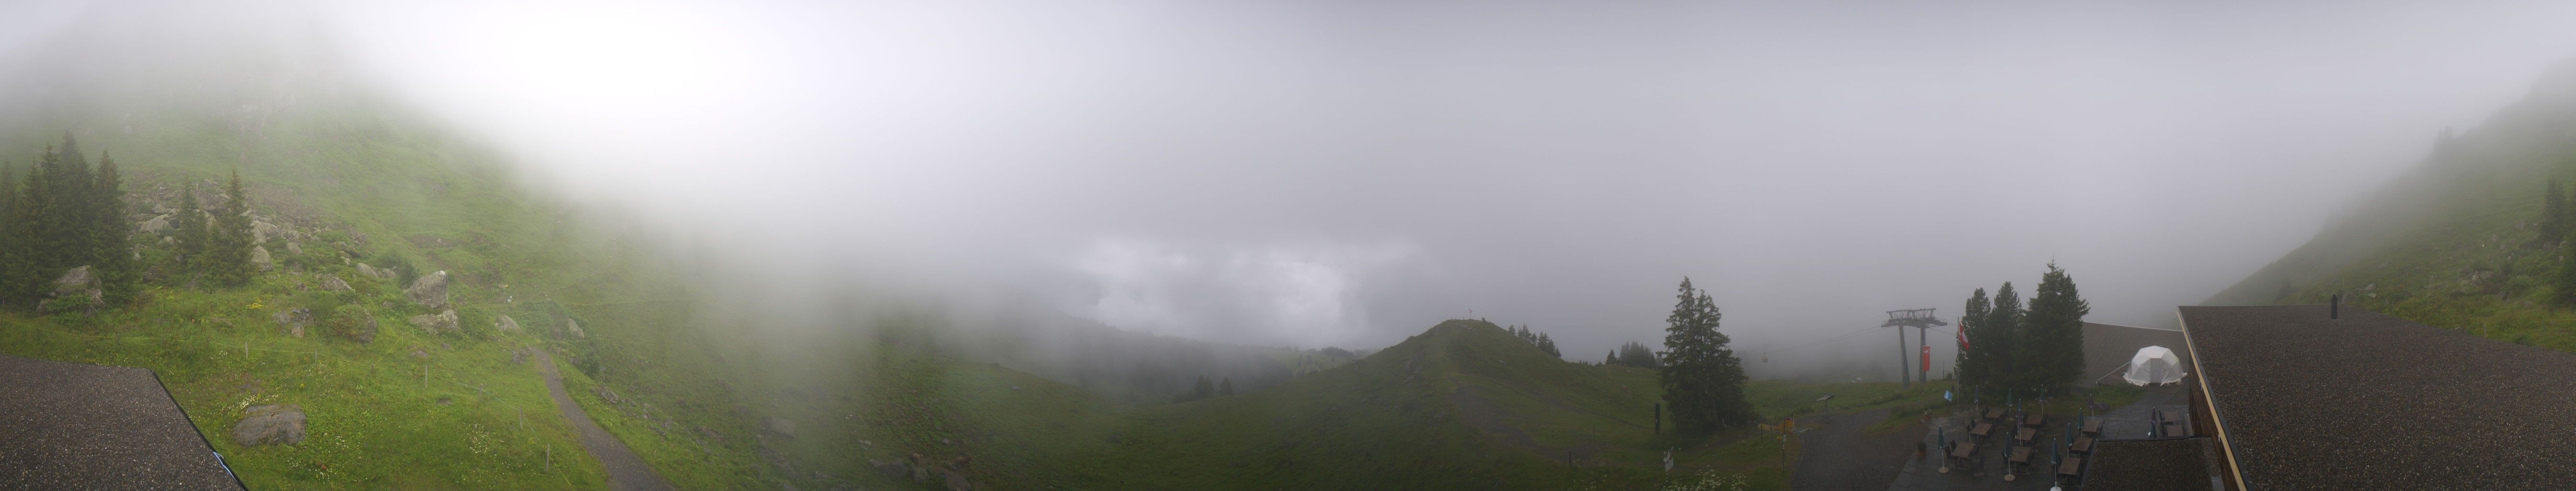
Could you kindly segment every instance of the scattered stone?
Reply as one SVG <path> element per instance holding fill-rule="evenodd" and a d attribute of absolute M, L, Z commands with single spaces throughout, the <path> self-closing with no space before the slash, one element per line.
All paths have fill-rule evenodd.
<path fill-rule="evenodd" d="M 568 332 L 575 337 L 582 338 L 586 338 L 586 334 L 582 329 L 577 322 L 572 319 L 567 318 L 565 322 L 565 327 Z"/>
<path fill-rule="evenodd" d="M 286 326 L 291 336 L 299 338 L 303 337 L 307 326 L 311 324 L 314 320 L 312 312 L 309 308 L 298 308 L 279 311 L 272 316 L 274 321 L 281 325 Z"/>
<path fill-rule="evenodd" d="M 173 228 L 170 222 L 170 215 L 163 214 L 137 224 L 137 231 L 140 233 L 157 233 L 169 230 Z"/>
<path fill-rule="evenodd" d="M 271 255 L 263 246 L 255 246 L 251 253 L 251 262 L 257 266 L 259 270 L 266 271 L 276 268 Z"/>
<path fill-rule="evenodd" d="M 411 355 L 417 359 L 425 359 L 429 356 L 424 350 L 417 346 L 414 346 Z"/>
<path fill-rule="evenodd" d="M 448 303 L 448 273 L 442 270 L 428 275 L 423 275 L 415 281 L 413 285 L 405 290 L 406 298 L 417 304 L 435 307 L 444 305 Z"/>
<path fill-rule="evenodd" d="M 295 242 L 287 242 L 284 247 L 290 256 L 300 256 L 305 253 L 299 243 Z"/>
<path fill-rule="evenodd" d="M 382 279 L 392 279 L 392 271 L 379 269 L 362 262 L 358 262 L 354 264 L 360 274 L 373 278 Z"/>
<path fill-rule="evenodd" d="M 892 479 L 907 479 L 912 473 L 912 468 L 900 459 L 882 461 L 870 459 L 869 463 L 871 468 Z"/>
<path fill-rule="evenodd" d="M 529 355 L 527 348 L 517 348 L 508 350 L 511 355 L 511 363 L 516 364 L 525 364 Z"/>
<path fill-rule="evenodd" d="M 378 320 L 370 313 L 360 313 L 361 320 L 355 324 L 346 335 L 352 340 L 362 344 L 370 344 L 375 337 L 379 328 Z"/>
<path fill-rule="evenodd" d="M 265 405 L 251 406 L 244 409 L 244 418 L 237 422 L 233 429 L 233 436 L 238 444 L 245 447 L 273 443 L 293 445 L 304 441 L 306 416 L 297 405 Z"/>
<path fill-rule="evenodd" d="M 513 319 L 507 315 L 499 315 L 496 320 L 495 325 L 498 330 L 506 333 L 517 332 L 521 331 L 521 326 Z"/>
<path fill-rule="evenodd" d="M 354 291 L 353 287 L 345 281 L 335 275 L 327 274 L 320 275 L 321 288 L 326 291 L 331 291 L 335 292 L 344 291 Z"/>

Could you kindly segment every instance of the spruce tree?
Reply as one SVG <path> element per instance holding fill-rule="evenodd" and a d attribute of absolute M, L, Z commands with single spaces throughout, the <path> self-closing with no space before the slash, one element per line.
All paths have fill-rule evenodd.
<path fill-rule="evenodd" d="M 1662 354 L 1663 365 L 1658 374 L 1666 406 L 1673 414 L 1679 431 L 1688 434 L 1704 434 L 1758 420 L 1759 416 L 1744 398 L 1743 389 L 1746 378 L 1741 362 L 1727 346 L 1730 338 L 1719 332 L 1721 313 L 1707 293 L 1696 289 L 1686 277 L 1680 284 L 1676 307 L 1668 318 L 1667 336 L 1663 344 L 1670 350 Z"/>
<path fill-rule="evenodd" d="M 1201 399 L 1209 397 L 1214 393 L 1213 385 L 1208 377 L 1203 375 L 1198 377 L 1193 390 L 1194 399 Z"/>
<path fill-rule="evenodd" d="M 1562 356 L 1552 339 L 1545 333 L 1538 333 L 1536 343 L 1540 349 L 1552 356 Z"/>
<path fill-rule="evenodd" d="M 2024 370 L 2031 364 L 2020 355 L 2025 352 L 2024 342 L 2025 334 L 2022 328 L 2023 306 L 2011 283 L 2006 281 L 1991 297 L 1991 307 L 1980 325 L 1989 335 L 1975 347 L 1990 357 L 1985 363 L 1988 370 L 1987 387 L 1995 389 L 2014 390 L 2026 395 L 2029 378 Z M 1989 347 L 1982 343 L 1993 343 Z"/>
<path fill-rule="evenodd" d="M 22 213 L 31 208 L 22 204 L 21 184 L 10 165 L 0 163 L 0 308 L 20 306 L 22 302 L 33 303 L 27 298 L 31 278 L 35 275 L 31 254 L 21 248 L 29 242 L 26 237 L 32 218 Z"/>
<path fill-rule="evenodd" d="M 2082 318 L 2089 313 L 2089 303 L 2081 298 L 2070 276 L 2052 261 L 2035 291 L 2024 319 L 2025 328 L 2032 343 L 2026 352 L 2032 361 L 2027 373 L 2032 377 L 2030 390 L 2036 393 L 2053 394 L 2060 393 L 2083 376 Z"/>
<path fill-rule="evenodd" d="M 1996 330 L 1987 328 L 1984 322 L 1992 310 L 1992 305 L 1984 288 L 1977 288 L 1967 300 L 1959 318 L 1958 327 L 1968 346 L 1958 352 L 1953 367 L 1955 380 L 1963 387 L 1982 388 L 1992 384 L 1998 371 L 1994 369 L 1994 350 L 2001 345 L 1990 339 Z"/>
<path fill-rule="evenodd" d="M 1226 377 L 1219 382 L 1218 389 L 1218 395 L 1232 395 L 1236 392 L 1233 385 L 1231 382 L 1230 377 Z"/>
<path fill-rule="evenodd" d="M 201 272 L 205 266 L 203 258 L 209 245 L 210 235 L 208 215 L 200 208 L 192 184 L 184 188 L 179 209 L 174 218 L 172 235 L 177 261 L 183 271 Z"/>
<path fill-rule="evenodd" d="M 236 169 L 228 182 L 225 208 L 214 214 L 212 231 L 206 254 L 206 276 L 216 284 L 224 286 L 237 286 L 247 283 L 252 275 L 250 260 L 251 236 L 248 214 L 248 205 Z"/>
<path fill-rule="evenodd" d="M 102 152 L 92 196 L 97 215 L 93 231 L 97 241 L 95 269 L 101 282 L 104 301 L 110 305 L 123 305 L 133 299 L 140 273 L 134 257 L 136 253 L 132 247 L 119 173 L 112 157 Z"/>
<path fill-rule="evenodd" d="M 1610 366 L 1622 364 L 1619 355 L 1619 350 L 1614 349 L 1609 352 L 1605 359 L 1604 366 Z"/>

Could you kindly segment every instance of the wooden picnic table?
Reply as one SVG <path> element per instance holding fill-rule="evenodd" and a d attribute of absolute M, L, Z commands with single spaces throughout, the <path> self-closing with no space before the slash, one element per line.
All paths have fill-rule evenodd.
<path fill-rule="evenodd" d="M 2068 457 L 2060 464 L 2057 472 L 2060 477 L 2070 479 L 2080 478 L 2083 459 L 2079 457 Z"/>
<path fill-rule="evenodd" d="M 1950 456 L 1954 458 L 1959 458 L 1963 459 L 1972 457 L 1975 453 L 1976 449 L 1976 443 L 1972 442 L 1961 442 L 1954 446 L 1957 447 L 1951 452 Z"/>
<path fill-rule="evenodd" d="M 2023 428 L 2018 431 L 2014 437 L 2015 441 L 2023 444 L 2027 444 L 2036 439 L 2037 428 Z"/>
<path fill-rule="evenodd" d="M 2008 465 L 2017 471 L 2026 468 L 2032 456 L 2032 449 L 2029 447 L 2013 447 L 2007 460 Z"/>
<path fill-rule="evenodd" d="M 1992 431 L 1993 425 L 1989 423 L 1985 423 L 1979 422 L 1968 433 L 1975 437 L 1982 438 L 1988 436 Z"/>
<path fill-rule="evenodd" d="M 2042 425 L 2044 421 L 2044 413 L 2031 412 L 2023 420 L 2023 426 L 2036 427 Z"/>
<path fill-rule="evenodd" d="M 2091 447 L 2094 445 L 2095 439 L 2091 437 L 2079 437 L 2069 448 L 2069 452 L 2077 454 L 2089 454 Z"/>
<path fill-rule="evenodd" d="M 2081 431 L 2082 434 L 2089 436 L 2099 436 L 2103 422 L 2103 417 L 2091 417 L 2086 419 L 2086 422 Z"/>
<path fill-rule="evenodd" d="M 1997 407 L 1995 408 L 1989 408 L 1985 413 L 1983 419 L 1990 420 L 2000 420 L 2004 419 L 2005 411 L 2003 408 Z"/>

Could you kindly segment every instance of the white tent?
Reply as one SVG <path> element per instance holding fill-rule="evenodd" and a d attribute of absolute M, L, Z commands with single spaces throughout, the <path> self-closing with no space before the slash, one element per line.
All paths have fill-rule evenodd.
<path fill-rule="evenodd" d="M 2178 382 L 2185 376 L 2179 357 L 2169 349 L 2159 346 L 2148 346 L 2139 350 L 2133 357 L 2124 376 L 2125 380 L 2134 385 L 2166 384 Z"/>

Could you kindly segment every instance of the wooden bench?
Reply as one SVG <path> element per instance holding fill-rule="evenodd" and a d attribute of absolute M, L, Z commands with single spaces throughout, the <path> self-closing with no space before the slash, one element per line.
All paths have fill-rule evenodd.
<path fill-rule="evenodd" d="M 2096 438 L 2090 437 L 2079 437 L 2069 448 L 2070 453 L 2077 454 L 2089 454 L 2091 448 L 2094 444 Z"/>
<path fill-rule="evenodd" d="M 2085 423 L 2081 430 L 2081 435 L 2096 437 L 2100 436 L 2104 418 L 2100 417 L 2091 417 L 2086 419 Z"/>
<path fill-rule="evenodd" d="M 2058 477 L 2063 481 L 2071 483 L 2081 478 L 2082 463 L 2084 459 L 2080 457 L 2068 457 L 2058 466 L 2057 473 Z"/>
<path fill-rule="evenodd" d="M 2015 435 L 2013 439 L 2017 444 L 2027 446 L 2036 438 L 2037 432 L 2037 428 L 2021 428 Z"/>

